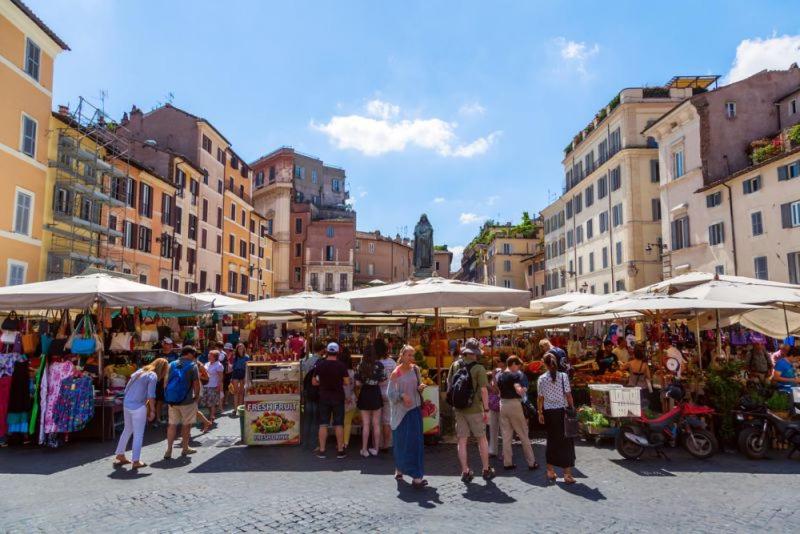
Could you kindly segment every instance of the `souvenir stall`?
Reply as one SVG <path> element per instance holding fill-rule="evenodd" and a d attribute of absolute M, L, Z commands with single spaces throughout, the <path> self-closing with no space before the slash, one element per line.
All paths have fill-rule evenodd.
<path fill-rule="evenodd" d="M 110 309 L 131 306 L 145 306 L 158 309 L 176 309 L 200 311 L 203 307 L 193 299 L 162 289 L 137 283 L 119 276 L 98 273 L 51 281 L 0 288 L 0 309 L 9 310 L 2 323 L 3 354 L 0 362 L 0 411 L 7 412 L 4 421 L 12 423 L 11 429 L 25 441 L 37 436 L 39 444 L 56 447 L 75 436 L 113 437 L 116 419 L 121 410 L 121 402 L 117 395 L 135 366 L 130 361 L 110 362 L 108 357 L 118 349 L 131 349 L 137 341 L 137 334 L 125 331 L 132 325 L 135 331 L 135 321 L 122 312 L 116 322 L 111 318 Z M 30 309 L 31 316 L 23 318 L 17 312 Z M 105 373 L 110 365 L 113 373 Z M 4 394 L 8 382 L 8 397 Z"/>

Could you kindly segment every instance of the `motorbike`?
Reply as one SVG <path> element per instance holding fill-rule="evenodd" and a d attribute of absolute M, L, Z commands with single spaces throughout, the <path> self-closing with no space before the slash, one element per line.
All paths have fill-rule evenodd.
<path fill-rule="evenodd" d="M 619 454 L 629 460 L 638 459 L 646 449 L 653 449 L 659 457 L 669 459 L 664 450 L 665 446 L 675 446 L 679 444 L 690 454 L 699 459 L 706 459 L 712 456 L 719 447 L 716 438 L 700 417 L 714 414 L 713 408 L 692 404 L 683 400 L 683 390 L 678 386 L 671 386 L 667 394 L 677 402 L 674 408 L 654 419 L 649 419 L 644 416 L 626 421 L 620 428 L 616 438 L 616 448 Z"/>
<path fill-rule="evenodd" d="M 745 400 L 735 414 L 739 429 L 737 440 L 739 449 L 750 459 L 763 459 L 766 455 L 770 445 L 771 438 L 775 437 L 789 445 L 788 459 L 796 452 L 800 452 L 800 422 L 788 421 L 780 417 L 762 405 L 757 405 Z"/>

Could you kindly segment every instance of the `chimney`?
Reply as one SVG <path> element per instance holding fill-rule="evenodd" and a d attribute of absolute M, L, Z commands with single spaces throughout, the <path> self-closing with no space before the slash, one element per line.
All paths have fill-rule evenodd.
<path fill-rule="evenodd" d="M 69 107 L 66 105 L 59 105 L 58 108 L 58 114 L 64 116 L 70 115 L 69 114 Z"/>

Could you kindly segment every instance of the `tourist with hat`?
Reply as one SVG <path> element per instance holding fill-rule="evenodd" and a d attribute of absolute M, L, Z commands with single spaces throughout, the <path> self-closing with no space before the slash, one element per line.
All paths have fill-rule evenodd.
<path fill-rule="evenodd" d="M 344 448 L 344 410 L 345 398 L 344 385 L 349 384 L 350 380 L 347 367 L 338 358 L 340 347 L 336 342 L 331 342 L 327 345 L 324 358 L 317 362 L 314 368 L 315 374 L 312 382 L 319 387 L 319 447 L 317 453 L 318 458 L 326 458 L 326 444 L 328 436 L 328 426 L 333 425 L 337 444 L 337 458 L 341 459 L 347 457 Z"/>

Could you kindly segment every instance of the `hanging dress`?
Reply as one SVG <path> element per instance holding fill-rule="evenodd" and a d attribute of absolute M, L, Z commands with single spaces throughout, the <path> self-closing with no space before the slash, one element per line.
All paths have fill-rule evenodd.
<path fill-rule="evenodd" d="M 73 374 L 74 368 L 72 362 L 66 361 L 64 362 L 53 362 L 48 365 L 47 370 L 47 378 L 46 389 L 42 391 L 42 399 L 41 403 L 43 427 L 40 441 L 47 434 L 58 432 L 54 419 L 54 410 L 60 394 L 61 386 L 61 382 Z"/>
<path fill-rule="evenodd" d="M 27 434 L 29 425 L 29 416 L 32 405 L 30 380 L 29 371 L 30 367 L 29 362 L 26 358 L 20 358 L 14 365 L 14 370 L 11 380 L 7 419 L 8 427 L 8 434 L 15 433 Z"/>

